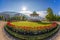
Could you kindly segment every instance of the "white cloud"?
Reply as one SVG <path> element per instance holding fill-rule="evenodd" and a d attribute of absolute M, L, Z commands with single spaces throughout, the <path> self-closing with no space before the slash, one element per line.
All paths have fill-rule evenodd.
<path fill-rule="evenodd" d="M 48 14 L 47 13 L 46 11 L 36 11 L 38 15 L 39 13 L 39 16 L 44 17 Z M 20 11 L 20 13 L 24 14 L 29 16 L 29 15 L 33 13 L 34 12 L 28 11 Z"/>
<path fill-rule="evenodd" d="M 46 11 L 38 11 L 37 14 L 38 12 L 39 16 L 44 17 L 48 14 L 47 13 Z"/>
<path fill-rule="evenodd" d="M 24 14 L 29 16 L 32 12 L 30 11 L 20 11 L 20 13 Z"/>

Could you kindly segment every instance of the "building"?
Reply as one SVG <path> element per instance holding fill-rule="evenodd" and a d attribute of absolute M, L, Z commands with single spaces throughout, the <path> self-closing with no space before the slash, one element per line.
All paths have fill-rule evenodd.
<path fill-rule="evenodd" d="M 32 21 L 40 21 L 39 13 L 38 15 L 34 10 L 33 14 L 30 14 L 30 16 L 29 20 Z"/>

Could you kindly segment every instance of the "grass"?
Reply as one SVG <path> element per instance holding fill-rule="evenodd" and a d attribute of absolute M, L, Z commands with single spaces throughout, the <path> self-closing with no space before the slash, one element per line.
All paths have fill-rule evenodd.
<path fill-rule="evenodd" d="M 10 24 L 14 24 L 16 26 L 25 26 L 32 27 L 43 26 L 47 26 L 51 24 L 52 23 L 47 23 L 37 22 L 33 22 L 25 21 L 21 21 L 19 22 L 13 22 Z"/>

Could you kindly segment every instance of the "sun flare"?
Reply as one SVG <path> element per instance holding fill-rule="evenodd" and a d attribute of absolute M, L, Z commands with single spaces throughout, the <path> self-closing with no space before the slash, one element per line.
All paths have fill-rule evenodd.
<path fill-rule="evenodd" d="M 22 11 L 26 11 L 28 9 L 25 7 L 26 6 L 22 7 Z"/>

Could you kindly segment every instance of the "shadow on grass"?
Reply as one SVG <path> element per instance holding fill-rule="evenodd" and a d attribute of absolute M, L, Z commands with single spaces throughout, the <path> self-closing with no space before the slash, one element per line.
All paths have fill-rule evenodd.
<path fill-rule="evenodd" d="M 42 22 L 40 21 L 35 23 L 42 24 L 52 24 L 49 22 L 50 23 L 44 22 Z"/>

